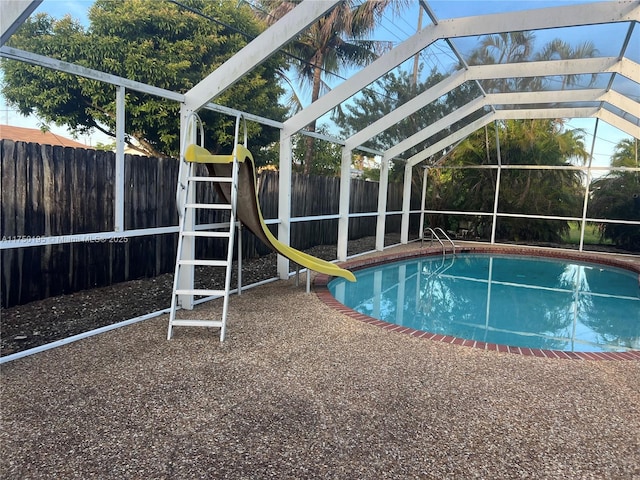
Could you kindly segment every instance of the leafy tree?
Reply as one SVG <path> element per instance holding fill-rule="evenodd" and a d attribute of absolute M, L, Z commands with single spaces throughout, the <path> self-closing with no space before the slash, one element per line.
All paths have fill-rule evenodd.
<path fill-rule="evenodd" d="M 572 170 L 503 169 L 500 187 L 499 212 L 562 216 L 575 216 L 580 208 L 583 188 L 580 173 Z M 568 166 L 574 158 L 582 162 L 588 157 L 580 130 L 564 130 L 559 120 L 511 120 L 498 124 L 498 131 L 502 165 Z M 496 170 L 480 169 L 452 170 L 446 183 L 440 186 L 440 193 L 448 206 L 460 210 L 492 212 L 496 185 Z M 555 220 L 541 220 L 501 218 L 497 227 L 497 237 L 504 239 L 530 240 L 558 242 L 569 228 L 568 223 Z M 448 164 L 462 166 L 497 165 L 495 135 L 486 136 L 485 131 L 481 130 L 471 135 L 455 149 Z M 479 220 L 475 230 L 488 230 L 489 220 Z"/>
<path fill-rule="evenodd" d="M 307 29 L 287 47 L 292 59 L 292 65 L 298 75 L 302 85 L 311 84 L 311 102 L 317 101 L 323 91 L 329 90 L 322 75 L 336 74 L 345 68 L 366 65 L 375 59 L 386 47 L 384 43 L 367 40 L 386 8 L 393 3 L 392 0 L 371 0 L 364 2 L 345 0 Z M 261 0 L 255 13 L 269 24 L 275 23 L 298 4 L 299 0 Z M 305 140 L 305 150 L 302 162 L 305 173 L 310 173 L 313 168 L 314 156 L 314 138 L 309 136 Z M 309 131 L 316 132 L 316 121 L 307 126 Z M 403 2 L 395 2 L 396 8 L 400 7 Z"/>
<path fill-rule="evenodd" d="M 336 176 L 340 176 L 342 150 L 341 146 L 334 143 L 322 140 L 316 140 L 314 144 L 314 161 L 309 168 L 304 168 L 308 165 L 293 165 L 296 171 L 304 170 L 308 174 L 313 175 Z M 293 156 L 297 159 L 303 159 L 307 148 L 306 138 L 302 138 L 299 134 L 294 141 Z M 317 130 L 323 134 L 327 134 L 327 130 L 326 126 L 322 126 Z"/>
<path fill-rule="evenodd" d="M 483 36 L 480 45 L 470 55 L 467 61 L 470 65 L 483 65 L 509 63 L 524 62 L 531 59 L 535 40 L 535 33 L 526 31 L 494 34 Z M 539 81 L 536 77 L 489 79 L 483 82 L 483 86 L 487 92 L 511 92 L 538 89 Z"/>
<path fill-rule="evenodd" d="M 128 0 L 122 1 L 98 0 L 89 11 L 90 26 L 86 29 L 68 16 L 57 20 L 44 13 L 28 19 L 8 42 L 12 46 L 173 91 L 186 92 L 246 44 L 249 38 L 258 35 L 263 27 L 247 6 L 237 6 L 231 2 L 213 2 L 202 0 L 183 0 L 190 10 L 185 10 L 172 2 L 153 0 Z M 67 126 L 75 132 L 83 133 L 96 129 L 115 137 L 115 88 L 107 84 L 19 62 L 3 60 L 4 82 L 2 90 L 8 102 L 24 114 L 36 113 L 48 122 Z M 179 104 L 128 89 L 126 97 L 126 130 L 129 143 L 152 155 L 176 155 L 179 145 Z M 282 119 L 286 110 L 276 101 L 283 91 L 276 80 L 276 71 L 281 66 L 277 58 L 261 65 L 217 98 L 216 102 L 271 118 Z M 208 135 L 207 147 L 214 151 L 231 149 L 234 119 L 202 110 L 201 115 Z M 277 131 L 251 123 L 249 132 L 253 142 L 259 146 L 268 144 L 277 138 Z"/>
<path fill-rule="evenodd" d="M 592 182 L 590 187 L 592 195 L 589 205 L 589 216 L 604 219 L 633 220 L 640 220 L 640 176 L 639 172 L 612 171 L 611 173 Z M 640 251 L 640 227 L 636 225 L 605 223 L 601 227 L 601 237 L 610 239 L 618 246 L 633 251 Z M 624 139 L 616 145 L 615 151 L 610 164 L 614 167 L 638 168 L 637 145 L 637 140 Z"/>
<path fill-rule="evenodd" d="M 638 157 L 638 139 L 623 139 L 615 147 L 611 162 L 611 167 L 619 167 L 638 168 L 639 164 Z"/>
<path fill-rule="evenodd" d="M 582 192 L 581 175 L 575 171 L 561 170 L 510 169 L 502 171 L 499 204 L 500 212 L 565 216 L 575 216 L 580 207 Z M 587 156 L 581 131 L 565 131 L 561 120 L 523 120 L 502 122 L 498 126 L 502 165 L 525 165 L 558 166 L 569 165 L 573 159 L 583 163 Z M 575 47 L 561 40 L 552 40 L 535 54 L 535 34 L 524 31 L 489 35 L 482 38 L 479 46 L 467 59 L 471 65 L 523 62 L 534 60 L 569 59 L 589 57 L 597 53 L 592 43 L 586 42 Z M 493 210 L 497 179 L 494 169 L 465 169 L 431 174 L 432 196 L 449 209 L 489 212 Z M 497 236 L 504 239 L 559 241 L 569 227 L 566 222 L 528 219 L 500 218 L 497 227 Z M 452 153 L 449 162 L 460 166 L 497 165 L 495 135 L 486 127 L 466 138 Z M 548 81 L 542 77 L 519 77 L 514 78 L 482 80 L 482 86 L 486 92 L 536 91 L 548 88 Z M 579 83 L 579 76 L 564 76 L 561 88 L 567 88 Z M 489 220 L 477 219 L 475 227 L 476 231 L 488 234 Z"/>
<path fill-rule="evenodd" d="M 470 65 L 482 65 L 525 62 L 533 60 L 539 61 L 552 60 L 564 60 L 593 57 L 598 52 L 593 43 L 588 41 L 580 44 L 575 47 L 561 39 L 555 39 L 544 45 L 542 49 L 534 55 L 535 43 L 535 33 L 527 31 L 494 34 L 482 37 L 479 47 L 472 52 L 467 60 Z M 516 77 L 512 78 L 489 79 L 482 82 L 486 92 L 503 92 L 534 91 L 544 89 L 546 85 L 544 77 Z M 569 75 L 562 77 L 561 89 L 577 85 L 582 75 Z M 595 76 L 591 76 L 591 82 L 595 81 Z"/>
<path fill-rule="evenodd" d="M 369 157 L 360 153 L 353 153 L 353 159 L 352 164 L 354 167 L 362 172 L 361 179 L 377 182 L 381 181 L 380 180 L 380 169 L 375 166 L 371 167 Z"/>
<path fill-rule="evenodd" d="M 396 72 L 390 72 L 379 79 L 369 88 L 363 90 L 346 105 L 342 115 L 335 118 L 343 136 L 348 137 L 377 121 L 411 99 L 416 95 L 436 84 L 445 78 L 434 70 L 426 80 L 412 85 L 413 79 L 409 72 L 400 70 Z M 387 149 L 429 125 L 445 115 L 445 110 L 441 103 L 432 103 L 387 129 L 366 143 L 368 147 L 381 150 Z M 421 143 L 406 153 L 411 155 L 424 148 L 425 144 Z"/>
<path fill-rule="evenodd" d="M 536 60 L 565 60 L 585 58 L 590 58 L 595 56 L 598 51 L 593 43 L 589 41 L 582 43 L 575 47 L 563 40 L 559 39 L 555 39 L 544 46 L 541 52 L 536 55 Z M 579 84 L 582 75 L 565 75 L 562 79 L 561 89 L 575 86 Z M 593 84 L 598 76 L 594 73 L 590 78 L 589 84 Z"/>
<path fill-rule="evenodd" d="M 424 81 L 417 81 L 409 71 L 397 70 L 386 74 L 369 87 L 365 89 L 346 106 L 342 115 L 336 118 L 336 123 L 340 126 L 342 135 L 348 137 L 390 113 L 414 97 L 444 80 L 444 76 L 433 69 Z M 463 105 L 480 94 L 475 84 L 465 84 L 449 93 L 444 101 L 433 102 L 393 125 L 368 141 L 365 146 L 383 151 L 388 149 L 438 120 L 456 108 Z M 419 143 L 403 154 L 408 157 L 417 153 L 449 134 L 450 129 L 445 129 L 429 139 Z M 391 181 L 401 181 L 404 174 L 404 163 L 392 163 L 390 174 Z M 414 168 L 414 176 L 412 181 L 418 186 L 422 180 L 422 172 Z"/>

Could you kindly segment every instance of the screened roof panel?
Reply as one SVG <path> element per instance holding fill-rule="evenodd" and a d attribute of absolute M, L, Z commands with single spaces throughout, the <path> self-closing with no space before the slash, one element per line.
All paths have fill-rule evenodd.
<path fill-rule="evenodd" d="M 372 34 L 373 39 L 383 42 L 388 47 L 381 61 L 376 61 L 361 69 L 355 68 L 332 75 L 323 75 L 328 88 L 319 101 L 311 104 L 307 94 L 302 94 L 304 110 L 285 121 L 285 132 L 296 132 L 314 120 L 327 124 L 331 135 L 337 135 L 337 128 L 331 120 L 331 111 L 337 106 L 344 108 L 353 104 L 370 90 L 378 90 L 377 97 L 388 95 L 373 83 L 387 72 L 412 72 L 416 55 L 422 67 L 418 81 L 425 81 L 433 71 L 443 76 L 446 88 L 423 105 L 414 105 L 399 117 L 392 111 L 386 128 L 391 128 L 408 115 L 409 120 L 421 117 L 425 111 L 440 108 L 443 96 L 451 98 L 460 84 L 456 79 L 464 75 L 463 86 L 490 94 L 498 92 L 541 92 L 562 89 L 575 92 L 585 91 L 585 99 L 562 102 L 565 106 L 590 105 L 610 105 L 607 111 L 621 117 L 626 105 L 634 111 L 638 98 L 637 65 L 640 61 L 640 30 L 637 26 L 638 2 L 611 2 L 611 7 L 602 3 L 589 10 L 592 0 L 540 1 L 484 1 L 422 0 L 410 3 L 400 12 L 392 10 L 385 11 L 383 23 Z M 547 74 L 547 68 L 536 61 L 544 57 L 554 59 L 579 58 L 588 57 L 617 59 L 621 54 L 636 64 L 622 68 L 618 65 L 605 66 L 611 73 L 589 72 L 577 75 Z M 499 45 L 489 51 L 493 59 L 476 54 L 490 35 L 501 34 L 512 25 L 515 31 L 524 31 L 531 42 L 530 49 L 522 51 Z M 591 89 L 609 89 L 633 101 L 598 102 L 592 99 Z M 515 74 L 494 74 L 490 69 L 480 72 L 472 67 L 494 62 L 506 66 L 513 65 Z M 252 57 L 245 52 L 231 49 L 228 56 L 237 63 L 253 69 Z M 466 94 L 465 102 L 448 104 L 441 115 L 451 115 L 467 101 L 473 102 L 477 95 Z M 37 11 L 55 11 L 60 18 L 61 2 L 45 0 Z M 204 98 L 189 90 L 187 106 L 193 107 Z M 199 15 L 186 9 L 178 1 L 168 3 L 177 9 L 180 15 Z M 536 108 L 547 108 L 558 103 L 541 97 Z M 556 38 L 563 40 L 553 52 L 544 50 Z M 571 8 L 572 16 L 560 15 L 555 7 Z M 507 104 L 523 108 L 534 104 L 521 100 Z M 233 107 L 224 97 L 213 96 L 213 101 Z M 413 99 L 409 94 L 393 108 L 402 107 Z M 80 0 L 72 5 L 84 5 L 87 10 L 94 0 Z M 570 25 L 573 21 L 595 24 L 591 25 L 554 27 L 554 25 Z M 371 122 L 385 121 L 384 112 L 370 118 Z M 593 50 L 586 52 L 579 48 L 586 42 L 592 42 Z M 220 78 L 230 78 L 225 73 L 226 64 L 219 68 Z M 70 10 L 72 16 L 86 18 L 86 9 L 84 14 Z M 569 62 L 561 64 L 571 70 L 579 63 Z M 459 61 L 458 53 L 471 66 L 470 70 Z M 517 15 L 526 10 L 535 10 L 531 14 Z M 486 32 L 482 35 L 463 35 L 474 32 Z M 302 34 L 309 31 L 309 27 L 303 27 Z M 509 41 L 509 36 L 502 35 L 501 39 Z M 616 16 L 626 21 L 615 22 Z M 425 7 L 420 21 L 421 6 Z M 200 83 L 214 80 L 208 77 Z M 377 130 L 372 136 L 381 135 Z"/>
<path fill-rule="evenodd" d="M 609 111 L 613 113 L 623 119 L 631 123 L 637 127 L 640 127 L 640 110 L 639 108 L 635 115 L 631 112 L 623 110 L 617 106 L 606 103 L 603 106 L 604 109 Z"/>
<path fill-rule="evenodd" d="M 601 105 L 599 101 L 576 101 L 572 102 L 558 102 L 536 103 L 508 104 L 510 103 L 500 104 L 492 104 L 496 110 L 513 110 L 517 109 L 538 110 L 547 110 L 565 108 L 597 108 Z"/>
<path fill-rule="evenodd" d="M 621 75 L 616 75 L 612 84 L 612 90 L 616 91 L 625 96 L 635 101 L 636 102 L 640 102 L 640 83 L 639 83 Z M 639 110 L 640 110 L 640 105 L 638 106 Z"/>
<path fill-rule="evenodd" d="M 454 18 L 483 15 L 508 12 L 514 12 L 527 10 L 533 8 L 546 8 L 567 5 L 573 5 L 577 2 L 574 0 L 557 0 L 553 1 L 543 0 L 538 0 L 534 2 L 526 1 L 512 1 L 490 0 L 486 1 L 468 0 L 429 0 L 428 4 L 439 19 Z M 592 3 L 588 0 L 584 3 Z"/>
<path fill-rule="evenodd" d="M 630 23 L 619 23 L 617 24 L 593 25 L 521 32 L 515 32 L 459 38 L 452 40 L 469 65 L 513 63 L 525 61 L 550 60 L 558 60 L 575 58 L 602 57 L 618 57 L 622 50 Z"/>
<path fill-rule="evenodd" d="M 636 63 L 640 63 L 640 25 L 635 23 L 630 39 L 629 43 L 624 53 L 625 57 L 635 62 Z"/>

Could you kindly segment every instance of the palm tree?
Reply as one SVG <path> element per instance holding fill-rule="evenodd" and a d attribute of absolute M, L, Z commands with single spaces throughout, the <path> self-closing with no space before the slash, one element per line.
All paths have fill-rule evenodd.
<path fill-rule="evenodd" d="M 592 196 L 589 206 L 589 215 L 593 217 L 607 219 L 640 220 L 640 179 L 637 172 L 623 171 L 613 171 L 608 174 L 593 181 L 590 188 Z M 640 251 L 640 228 L 636 225 L 629 225 L 614 223 L 602 223 L 600 229 L 601 237 L 611 239 L 616 246 L 633 251 Z M 617 167 L 638 168 L 638 162 L 637 139 L 623 139 L 616 146 L 611 159 L 611 167 Z"/>
<path fill-rule="evenodd" d="M 594 57 L 598 52 L 593 43 L 589 41 L 580 44 L 575 48 L 565 41 L 560 39 L 555 39 L 550 42 L 536 55 L 535 59 L 540 61 L 545 60 L 567 60 Z M 563 89 L 577 85 L 581 75 L 567 75 L 563 77 L 561 88 Z M 591 86 L 595 81 L 598 74 L 593 74 L 589 83 Z"/>
<path fill-rule="evenodd" d="M 503 213 L 573 216 L 579 211 L 582 187 L 580 173 L 573 170 L 504 169 L 501 176 L 499 210 Z M 581 132 L 577 130 L 564 130 L 560 120 L 508 120 L 497 125 L 503 165 L 538 165 L 561 166 L 568 165 L 573 158 L 583 162 L 587 156 Z M 496 173 L 485 169 L 458 170 L 450 171 L 451 181 L 441 187 L 441 194 L 449 208 L 470 211 L 492 212 L 496 181 Z M 540 220 L 509 218 L 500 218 L 495 232 L 498 238 L 510 240 L 532 240 L 546 242 L 559 242 L 568 228 L 568 223 L 554 220 Z M 451 163 L 460 166 L 484 164 L 496 164 L 495 135 L 486 137 L 483 130 L 479 130 L 462 142 L 451 156 Z M 476 226 L 476 231 L 489 231 L 486 217 Z M 489 161 L 485 155 L 485 151 L 489 151 Z"/>
<path fill-rule="evenodd" d="M 386 8 L 392 3 L 399 9 L 403 2 L 388 0 L 371 0 L 364 2 L 344 0 L 307 29 L 294 41 L 287 48 L 302 85 L 311 84 L 311 102 L 315 102 L 328 87 L 322 75 L 334 75 L 345 68 L 366 65 L 377 58 L 380 53 L 387 47 L 385 43 L 367 40 Z M 258 7 L 253 11 L 269 25 L 274 23 L 298 5 L 299 0 L 261 0 Z M 313 137 L 307 137 L 305 154 L 303 159 L 304 171 L 307 175 L 311 170 L 313 155 L 314 141 Z M 315 120 L 306 129 L 312 132 L 316 130 Z"/>
<path fill-rule="evenodd" d="M 512 32 L 489 35 L 483 37 L 479 47 L 472 52 L 467 61 L 471 65 L 482 65 L 524 62 L 530 60 L 535 40 L 535 33 L 526 31 Z M 513 78 L 511 79 L 495 79 L 482 82 L 486 92 L 512 92 L 525 90 L 537 80 L 533 78 Z"/>
<path fill-rule="evenodd" d="M 638 139 L 623 139 L 616 145 L 614 153 L 611 160 L 611 167 L 621 167 L 638 168 Z"/>

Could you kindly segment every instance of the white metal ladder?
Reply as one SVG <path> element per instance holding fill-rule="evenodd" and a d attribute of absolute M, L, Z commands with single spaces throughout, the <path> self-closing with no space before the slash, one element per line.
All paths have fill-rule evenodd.
<path fill-rule="evenodd" d="M 225 340 L 229 298 L 231 290 L 231 282 L 236 222 L 236 209 L 238 193 L 238 165 L 237 150 L 234 147 L 232 171 L 231 177 L 197 176 L 195 171 L 198 162 L 181 158 L 177 198 L 179 217 L 179 234 L 167 339 L 172 339 L 173 327 L 182 326 L 220 328 L 220 342 Z M 223 297 L 223 305 L 220 319 L 194 319 L 176 318 L 179 296 L 186 296 L 191 299 L 195 296 L 204 296 Z M 193 269 L 197 266 L 211 268 L 226 268 L 224 289 L 201 289 L 181 287 L 182 275 L 189 272 L 193 276 Z M 185 248 L 185 239 L 216 238 L 227 239 L 228 244 L 226 260 L 194 259 L 195 253 L 189 255 Z M 215 183 L 231 182 L 231 196 L 230 203 L 196 203 L 195 194 L 197 184 L 211 184 Z M 222 210 L 231 212 L 227 230 L 207 230 L 197 229 L 196 221 L 188 222 L 189 215 L 194 215 L 199 210 Z M 236 120 L 235 145 L 237 145 L 241 116 Z M 202 124 L 200 134 L 203 140 Z M 245 125 L 245 146 L 247 134 Z"/>

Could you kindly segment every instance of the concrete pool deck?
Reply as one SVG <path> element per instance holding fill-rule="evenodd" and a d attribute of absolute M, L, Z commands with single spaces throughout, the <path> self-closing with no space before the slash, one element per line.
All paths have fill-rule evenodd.
<path fill-rule="evenodd" d="M 173 340 L 166 341 L 167 315 L 142 322 L 2 365 L 0 472 L 2 479 L 65 478 L 181 478 L 329 478 L 344 479 L 469 478 L 639 478 L 640 474 L 640 361 L 572 361 L 517 355 L 424 340 L 358 322 L 325 305 L 314 293 L 308 294 L 291 280 L 266 284 L 230 298 L 228 338 L 222 345 L 215 329 L 176 328 Z M 198 306 L 196 313 L 204 318 L 219 310 L 221 301 Z M 386 255 L 412 246 L 386 251 Z"/>

